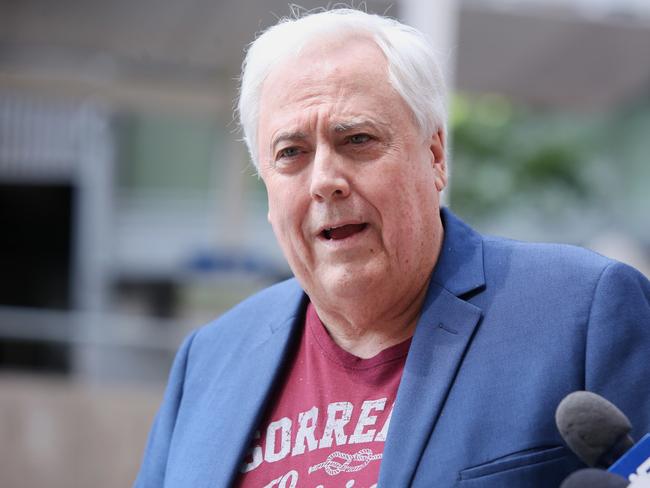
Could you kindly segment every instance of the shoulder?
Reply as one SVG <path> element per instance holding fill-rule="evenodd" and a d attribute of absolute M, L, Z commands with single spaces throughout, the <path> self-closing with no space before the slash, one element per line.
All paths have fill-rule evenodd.
<path fill-rule="evenodd" d="M 442 215 L 445 226 L 445 240 L 436 272 L 438 282 L 450 287 L 462 277 L 473 276 L 473 283 L 483 282 L 491 291 L 506 290 L 513 286 L 524 291 L 528 289 L 531 293 L 536 290 L 544 294 L 552 287 L 568 285 L 579 286 L 582 293 L 593 287 L 605 269 L 616 262 L 584 248 L 563 244 L 525 242 L 482 234 L 476 231 L 445 209 Z"/>
<path fill-rule="evenodd" d="M 487 288 L 497 295 L 513 301 L 542 309 L 554 308 L 558 310 L 579 310 L 586 323 L 592 323 L 600 317 L 612 318 L 612 313 L 621 313 L 624 308 L 626 315 L 646 314 L 650 298 L 650 283 L 644 275 L 633 267 L 580 247 L 562 244 L 528 243 L 501 238 L 485 237 L 483 246 L 485 275 Z"/>
<path fill-rule="evenodd" d="M 234 322 L 241 323 L 242 321 L 249 322 L 264 321 L 268 319 L 270 314 L 273 316 L 292 314 L 290 308 L 303 298 L 304 293 L 300 286 L 294 277 L 285 281 L 275 284 L 256 293 L 247 298 L 238 304 L 214 321 L 205 327 L 208 328 L 219 326 L 225 326 Z"/>
<path fill-rule="evenodd" d="M 609 267 L 619 265 L 616 261 L 584 248 L 565 244 L 523 242 L 499 237 L 485 236 L 483 241 L 486 273 L 507 273 L 511 275 L 524 275 L 529 279 L 537 278 L 552 281 L 563 280 L 569 282 L 577 280 L 584 285 L 586 281 L 597 282 L 604 271 Z"/>
<path fill-rule="evenodd" d="M 281 326 L 289 321 L 293 321 L 300 312 L 305 298 L 305 294 L 296 280 L 292 278 L 264 289 L 247 298 L 219 317 L 196 331 L 194 345 L 207 343 L 211 345 L 227 343 L 233 344 L 241 340 L 251 341 L 269 331 Z"/>

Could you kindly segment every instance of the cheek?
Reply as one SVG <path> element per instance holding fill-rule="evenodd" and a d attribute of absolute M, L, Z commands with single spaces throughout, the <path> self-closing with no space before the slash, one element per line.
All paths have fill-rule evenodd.
<path fill-rule="evenodd" d="M 270 223 L 277 238 L 281 245 L 284 246 L 284 244 L 287 239 L 287 220 L 290 209 L 286 208 L 287 202 L 283 201 L 282 193 L 279 193 L 277 188 L 267 188 L 268 196 L 268 209 L 267 218 Z"/>
<path fill-rule="evenodd" d="M 287 205 L 291 203 L 286 197 L 287 192 L 283 188 L 282 183 L 276 179 L 272 179 L 271 181 L 266 183 L 267 198 L 268 204 L 268 211 L 271 221 L 278 223 L 286 213 Z"/>
<path fill-rule="evenodd" d="M 393 184 L 382 201 L 381 211 L 384 228 L 384 237 L 389 245 L 399 248 L 408 247 L 413 244 L 411 236 L 421 235 L 423 231 L 435 221 L 435 215 L 438 211 L 433 182 L 427 180 L 421 175 L 410 175 L 405 178 L 397 177 L 391 180 Z M 403 238 L 409 236 L 408 240 Z"/>
<path fill-rule="evenodd" d="M 279 193 L 271 193 L 268 202 L 269 207 L 268 218 L 278 239 L 284 242 L 282 244 L 294 243 L 301 238 L 301 229 L 306 213 L 304 202 L 292 196 L 290 191 L 281 192 Z"/>

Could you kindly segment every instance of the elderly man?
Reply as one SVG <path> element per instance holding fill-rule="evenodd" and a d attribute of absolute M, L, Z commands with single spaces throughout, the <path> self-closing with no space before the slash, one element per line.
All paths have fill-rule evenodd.
<path fill-rule="evenodd" d="M 649 387 L 642 387 L 650 350 L 650 283 L 637 271 L 592 253 L 568 246 L 528 244 L 481 236 L 440 206 L 440 193 L 446 185 L 444 92 L 432 51 L 420 33 L 393 20 L 352 10 L 334 10 L 278 23 L 251 45 L 244 65 L 239 110 L 248 148 L 268 191 L 269 221 L 295 276 L 248 299 L 210 325 L 193 333 L 183 344 L 173 366 L 166 395 L 151 433 L 136 487 L 459 487 L 514 487 L 557 486 L 580 462 L 564 448 L 552 418 L 558 402 L 572 390 L 589 389 L 604 395 L 627 412 L 638 432 L 650 429 Z"/>

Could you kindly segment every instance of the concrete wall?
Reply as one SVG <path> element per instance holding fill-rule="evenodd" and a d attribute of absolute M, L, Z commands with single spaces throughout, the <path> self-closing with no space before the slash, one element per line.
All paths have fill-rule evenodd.
<path fill-rule="evenodd" d="M 75 384 L 62 379 L 10 375 L 0 374 L 0 485 L 4 488 L 87 488 L 114 488 L 131 486 L 138 468 L 150 426 L 162 396 L 162 387 L 143 389 Z"/>

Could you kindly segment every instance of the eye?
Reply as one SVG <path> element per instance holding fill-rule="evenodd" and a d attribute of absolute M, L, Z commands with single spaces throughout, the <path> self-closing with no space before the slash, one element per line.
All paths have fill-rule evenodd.
<path fill-rule="evenodd" d="M 281 149 L 278 153 L 275 159 L 291 158 L 296 156 L 300 153 L 300 149 L 297 147 L 291 146 L 293 147 L 289 147 Z"/>
<path fill-rule="evenodd" d="M 369 141 L 371 138 L 371 136 L 367 134 L 363 133 L 359 134 L 356 134 L 352 135 L 347 139 L 350 143 L 355 145 L 362 144 Z"/>

